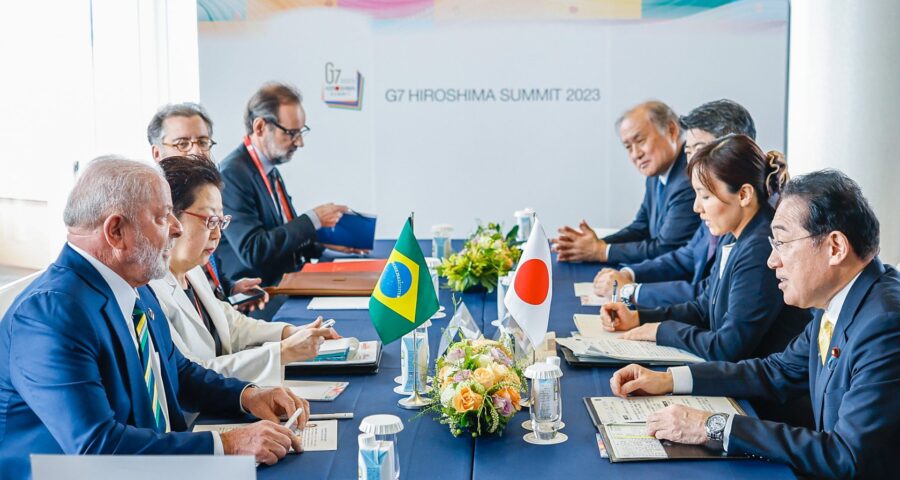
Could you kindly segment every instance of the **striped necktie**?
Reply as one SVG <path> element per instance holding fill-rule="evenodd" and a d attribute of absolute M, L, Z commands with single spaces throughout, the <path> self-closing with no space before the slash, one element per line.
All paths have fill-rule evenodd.
<path fill-rule="evenodd" d="M 823 313 L 818 334 L 818 341 L 819 353 L 822 364 L 824 367 L 828 354 L 828 348 L 831 342 L 833 331 L 833 325 L 827 313 Z"/>
<path fill-rule="evenodd" d="M 143 376 L 151 402 L 150 406 L 154 416 L 156 431 L 168 433 L 169 430 L 160 401 L 157 394 L 156 381 L 151 362 L 152 354 L 148 325 L 147 316 L 144 310 L 136 303 L 133 312 L 133 320 L 135 327 L 135 331 L 138 341 L 140 354 L 142 365 Z"/>

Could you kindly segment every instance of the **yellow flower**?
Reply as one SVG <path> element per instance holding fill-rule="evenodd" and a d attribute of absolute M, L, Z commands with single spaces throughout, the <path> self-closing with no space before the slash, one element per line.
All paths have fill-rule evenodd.
<path fill-rule="evenodd" d="M 508 376 L 510 372 L 509 368 L 502 364 L 496 363 L 491 366 L 492 372 L 497 379 L 503 379 Z"/>
<path fill-rule="evenodd" d="M 458 412 L 476 411 L 481 409 L 483 401 L 483 396 L 473 392 L 468 386 L 464 386 L 459 389 L 457 394 L 452 401 L 453 408 Z"/>
<path fill-rule="evenodd" d="M 495 376 L 493 372 L 488 368 L 478 368 L 474 370 L 473 375 L 474 379 L 479 383 L 486 389 L 491 388 L 496 382 Z"/>

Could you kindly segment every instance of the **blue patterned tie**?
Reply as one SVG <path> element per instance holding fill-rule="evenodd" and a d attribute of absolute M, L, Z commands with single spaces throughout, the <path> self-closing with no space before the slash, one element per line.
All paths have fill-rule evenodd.
<path fill-rule="evenodd" d="M 154 416 L 156 431 L 168 433 L 169 431 L 159 398 L 157 394 L 156 381 L 154 373 L 151 367 L 152 350 L 150 342 L 147 316 L 144 310 L 136 303 L 133 312 L 133 321 L 135 326 L 135 330 L 139 345 L 143 376 L 151 402 L 151 410 Z"/>
<path fill-rule="evenodd" d="M 663 217 L 662 212 L 663 207 L 665 202 L 664 203 L 665 186 L 658 177 L 656 192 L 656 207 L 654 211 L 655 212 L 654 225 L 656 231 L 656 235 L 660 231 Z"/>

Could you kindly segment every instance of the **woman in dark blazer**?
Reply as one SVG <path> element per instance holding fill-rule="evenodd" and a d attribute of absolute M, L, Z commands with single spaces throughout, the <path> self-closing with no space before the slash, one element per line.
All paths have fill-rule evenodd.
<path fill-rule="evenodd" d="M 684 349 L 708 360 L 736 361 L 782 351 L 804 328 L 811 318 L 809 311 L 785 305 L 775 274 L 765 264 L 772 250 L 768 239 L 773 211 L 770 202 L 788 179 L 784 157 L 776 152 L 765 153 L 746 135 L 730 135 L 716 140 L 697 152 L 686 170 L 696 194 L 694 209 L 709 228 L 712 235 L 722 235 L 707 287 L 694 301 L 661 308 L 630 311 L 621 303 L 610 303 L 601 308 L 601 318 L 607 330 L 625 331 L 624 339 L 654 341 L 661 345 Z"/>

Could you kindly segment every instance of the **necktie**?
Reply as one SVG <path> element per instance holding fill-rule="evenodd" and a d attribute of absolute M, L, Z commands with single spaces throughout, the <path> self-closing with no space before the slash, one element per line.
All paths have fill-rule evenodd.
<path fill-rule="evenodd" d="M 147 391 L 151 401 L 150 406 L 154 416 L 156 430 L 160 433 L 169 431 L 160 401 L 157 394 L 156 381 L 154 373 L 151 367 L 152 350 L 149 338 L 149 334 L 147 316 L 145 312 L 137 302 L 133 311 L 133 320 L 135 327 L 135 332 L 138 340 L 140 357 L 141 357 L 143 376 L 147 387 Z"/>
<path fill-rule="evenodd" d="M 828 353 L 828 349 L 830 345 L 833 331 L 833 325 L 827 313 L 823 313 L 818 334 L 818 341 L 819 353 L 822 364 L 824 367 Z"/>
<path fill-rule="evenodd" d="M 657 234 L 661 228 L 662 218 L 662 211 L 664 203 L 665 185 L 658 178 L 656 190 L 656 194 L 654 226 Z"/>
<path fill-rule="evenodd" d="M 273 168 L 268 175 L 270 182 L 272 186 L 275 203 L 280 216 L 284 219 L 284 213 L 282 207 L 282 200 L 280 194 L 280 189 L 279 178 L 277 169 Z"/>

